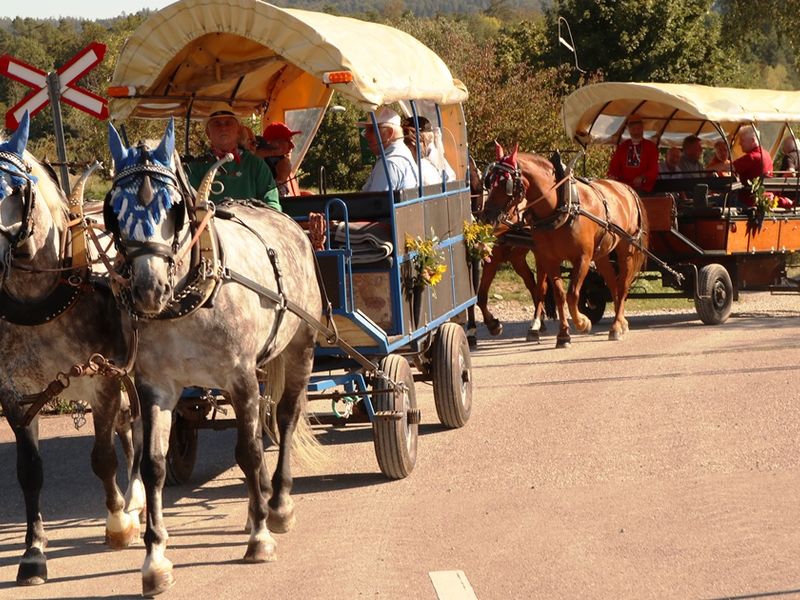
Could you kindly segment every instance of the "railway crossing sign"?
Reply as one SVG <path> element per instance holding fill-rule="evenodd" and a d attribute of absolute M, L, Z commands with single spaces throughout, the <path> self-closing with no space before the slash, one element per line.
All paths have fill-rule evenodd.
<path fill-rule="evenodd" d="M 107 100 L 74 84 L 93 68 L 103 60 L 106 50 L 106 45 L 94 41 L 78 53 L 55 72 L 58 77 L 58 94 L 60 98 L 52 98 L 48 84 L 48 77 L 52 75 L 7 54 L 0 56 L 0 73 L 34 89 L 30 93 L 6 113 L 6 128 L 16 129 L 23 114 L 27 110 L 31 118 L 46 106 L 48 102 L 56 102 L 60 100 L 97 118 L 103 120 L 108 117 Z"/>
<path fill-rule="evenodd" d="M 33 89 L 27 96 L 6 112 L 5 122 L 7 129 L 16 129 L 26 111 L 32 118 L 50 102 L 52 108 L 56 140 L 56 148 L 60 165 L 61 185 L 65 192 L 69 194 L 69 175 L 67 165 L 66 147 L 61 116 L 60 100 L 99 119 L 104 121 L 109 115 L 106 99 L 78 86 L 76 82 L 103 60 L 107 48 L 103 43 L 92 42 L 58 69 L 49 73 L 7 54 L 0 56 L 0 74 L 5 75 Z"/>

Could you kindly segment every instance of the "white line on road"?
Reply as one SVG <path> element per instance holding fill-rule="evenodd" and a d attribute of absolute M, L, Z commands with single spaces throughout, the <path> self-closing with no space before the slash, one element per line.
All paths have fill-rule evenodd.
<path fill-rule="evenodd" d="M 465 574 L 462 570 L 457 570 L 453 571 L 442 571 L 428 572 L 439 600 L 477 600 L 475 593 Z"/>

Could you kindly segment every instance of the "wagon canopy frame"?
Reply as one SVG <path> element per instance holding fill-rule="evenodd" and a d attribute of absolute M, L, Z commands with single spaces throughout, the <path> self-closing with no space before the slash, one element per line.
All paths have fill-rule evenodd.
<path fill-rule="evenodd" d="M 642 116 L 647 137 L 663 147 L 680 146 L 683 138 L 689 135 L 696 135 L 708 146 L 723 136 L 730 143 L 742 125 L 752 123 L 758 127 L 762 146 L 766 148 L 774 155 L 785 135 L 792 135 L 790 124 L 800 122 L 800 91 L 791 91 L 713 87 L 691 84 L 606 82 L 581 87 L 567 97 L 562 108 L 562 116 L 568 137 L 584 146 L 618 144 L 623 137 L 627 119 L 633 112 Z"/>
<path fill-rule="evenodd" d="M 128 39 L 118 59 L 110 87 L 117 90 L 109 105 L 112 120 L 192 115 L 203 119 L 215 101 L 228 100 L 238 114 L 262 113 L 272 102 L 288 106 L 290 96 L 295 106 L 326 105 L 333 91 L 339 91 L 367 109 L 408 99 L 426 100 L 442 104 L 459 104 L 468 98 L 464 84 L 453 78 L 446 64 L 429 48 L 410 35 L 388 26 L 323 13 L 277 7 L 258 0 L 181 0 L 151 15 Z M 352 81 L 332 82 L 326 74 L 344 71 L 352 73 Z M 119 90 L 127 88 L 127 97 L 119 97 Z"/>

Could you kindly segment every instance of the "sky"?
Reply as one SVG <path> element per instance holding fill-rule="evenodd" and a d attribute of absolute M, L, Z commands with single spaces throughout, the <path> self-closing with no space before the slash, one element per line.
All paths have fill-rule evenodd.
<path fill-rule="evenodd" d="M 35 0 L 27 2 L 4 0 L 0 4 L 0 17 L 23 17 L 44 18 L 75 17 L 89 19 L 96 19 L 113 17 L 121 15 L 122 13 L 133 14 L 143 9 L 151 9 L 156 10 L 171 4 L 175 0 L 75 0 L 71 2 L 62 0 Z"/>

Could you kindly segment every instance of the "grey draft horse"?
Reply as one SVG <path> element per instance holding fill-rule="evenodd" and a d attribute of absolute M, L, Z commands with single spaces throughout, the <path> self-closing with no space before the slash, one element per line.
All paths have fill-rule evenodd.
<path fill-rule="evenodd" d="M 109 125 L 109 143 L 117 175 L 104 207 L 106 227 L 117 235 L 119 250 L 127 261 L 122 273 L 129 277 L 129 288 L 120 289 L 121 298 L 139 318 L 140 343 L 134 376 L 142 407 L 144 447 L 142 474 L 149 508 L 145 534 L 146 556 L 142 569 L 143 595 L 155 595 L 173 586 L 172 564 L 165 555 L 168 536 L 162 514 L 162 490 L 165 480 L 165 462 L 173 411 L 183 388 L 190 385 L 222 390 L 229 395 L 237 421 L 236 460 L 245 475 L 249 498 L 248 519 L 250 534 L 244 561 L 253 563 L 275 560 L 276 543 L 269 533 L 288 531 L 295 521 L 291 496 L 290 449 L 301 433 L 314 439 L 305 416 L 307 386 L 312 369 L 315 331 L 309 324 L 263 294 L 270 289 L 318 321 L 322 316 L 322 304 L 312 246 L 303 230 L 289 217 L 274 210 L 241 204 L 217 207 L 215 217 L 207 219 L 215 208 L 207 199 L 216 168 L 208 173 L 194 201 L 175 151 L 174 125 L 171 119 L 158 146 L 126 147 L 113 125 Z M 272 482 L 264 461 L 259 414 L 259 389 L 257 371 L 270 361 L 284 359 L 284 391 L 278 402 L 279 456 Z M 189 261 L 218 242 L 225 266 L 210 257 Z M 195 244 L 207 226 L 219 236 Z M 209 297 L 195 292 L 210 282 L 217 287 Z"/>
<path fill-rule="evenodd" d="M 120 315 L 110 289 L 77 270 L 64 271 L 68 261 L 77 258 L 72 253 L 74 232 L 68 228 L 70 202 L 82 202 L 82 198 L 67 199 L 48 170 L 26 151 L 29 123 L 27 112 L 15 134 L 0 146 L 0 332 L 0 403 L 17 441 L 17 477 L 23 492 L 27 518 L 26 547 L 18 569 L 17 584 L 38 585 L 47 581 L 46 540 L 40 506 L 40 496 L 43 480 L 43 462 L 39 451 L 38 418 L 33 416 L 23 396 L 35 395 L 47 388 L 59 373 L 69 373 L 72 366 L 98 352 L 122 364 L 128 354 Z M 144 506 L 144 490 L 137 472 L 142 447 L 134 454 L 127 401 L 121 413 L 122 396 L 119 381 L 99 376 L 72 378 L 60 397 L 67 400 L 89 401 L 96 433 L 91 458 L 92 469 L 103 482 L 107 505 L 106 541 L 113 548 L 124 548 L 139 538 L 139 514 Z M 128 462 L 129 486 L 125 499 L 116 484 L 117 461 L 113 438 L 115 430 L 119 433 Z"/>

